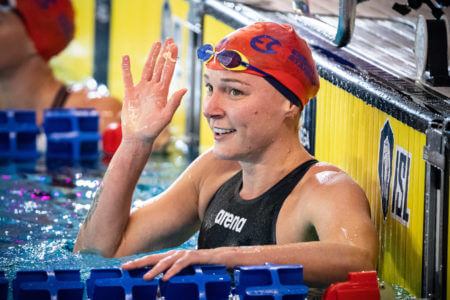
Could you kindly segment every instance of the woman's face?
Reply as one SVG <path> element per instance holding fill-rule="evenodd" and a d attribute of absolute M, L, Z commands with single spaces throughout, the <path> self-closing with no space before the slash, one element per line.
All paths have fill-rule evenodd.
<path fill-rule="evenodd" d="M 214 136 L 214 154 L 221 159 L 228 159 L 251 162 L 257 161 L 265 151 L 280 139 L 280 131 L 285 129 L 286 112 L 291 105 L 283 96 L 261 77 L 241 72 L 236 72 L 224 70 L 215 70 L 205 69 L 204 82 L 206 93 L 203 103 L 203 113 L 207 120 Z"/>
<path fill-rule="evenodd" d="M 29 58 L 29 56 L 37 53 L 31 40 L 28 35 L 20 17 L 11 11 L 0 10 L 0 43 L 1 47 L 0 56 L 0 75 L 5 72 L 9 72 L 14 68 L 20 65 L 24 61 Z"/>

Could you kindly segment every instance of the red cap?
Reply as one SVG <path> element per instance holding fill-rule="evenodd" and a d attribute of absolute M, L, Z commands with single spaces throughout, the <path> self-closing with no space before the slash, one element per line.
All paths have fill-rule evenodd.
<path fill-rule="evenodd" d="M 249 64 L 264 71 L 277 79 L 282 84 L 299 98 L 304 107 L 309 100 L 315 96 L 319 88 L 319 78 L 311 52 L 306 42 L 297 35 L 293 27 L 287 24 L 279 24 L 271 22 L 258 22 L 251 25 L 238 29 L 221 40 L 219 44 L 215 46 L 215 51 L 219 52 L 223 50 L 236 50 L 245 56 L 248 60 Z M 217 59 L 212 59 L 205 65 L 209 68 L 215 70 L 225 70 Z M 263 76 L 263 74 L 247 69 L 239 72 L 243 72 L 259 76 Z"/>
<path fill-rule="evenodd" d="M 47 61 L 53 56 L 62 51 L 72 39 L 74 35 L 74 12 L 70 0 L 15 0 L 15 7 L 19 12 L 23 18 L 25 27 L 39 54 Z"/>

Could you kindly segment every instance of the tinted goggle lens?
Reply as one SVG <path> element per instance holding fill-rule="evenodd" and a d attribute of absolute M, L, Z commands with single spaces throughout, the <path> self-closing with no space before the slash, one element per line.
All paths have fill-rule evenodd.
<path fill-rule="evenodd" d="M 226 50 L 217 54 L 217 58 L 221 64 L 228 68 L 235 68 L 241 65 L 241 61 L 242 61 L 241 57 L 237 52 L 230 50 Z"/>
<path fill-rule="evenodd" d="M 215 52 L 213 46 L 209 44 L 205 44 L 197 50 L 197 54 L 199 59 L 207 63 L 214 55 L 218 60 L 224 67 L 228 69 L 232 69 L 241 66 L 242 59 L 239 53 L 235 51 L 231 50 L 227 50 L 219 52 Z"/>

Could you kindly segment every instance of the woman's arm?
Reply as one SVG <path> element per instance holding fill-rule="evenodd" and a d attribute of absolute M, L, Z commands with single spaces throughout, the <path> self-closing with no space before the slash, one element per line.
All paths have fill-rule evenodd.
<path fill-rule="evenodd" d="M 161 52 L 161 43 L 155 43 L 152 48 L 142 74 L 140 82 L 135 86 L 131 74 L 129 56 L 124 56 L 122 62 L 123 77 L 125 89 L 122 113 L 122 129 L 123 139 L 108 168 L 101 185 L 97 191 L 90 209 L 78 235 L 73 252 L 95 252 L 105 256 L 114 256 L 120 246 L 123 253 L 129 253 L 122 245 L 125 230 L 129 225 L 130 210 L 133 192 L 142 171 L 151 153 L 153 144 L 156 138 L 170 121 L 187 89 L 176 91 L 168 102 L 167 100 L 169 87 L 174 70 L 178 51 L 172 39 L 167 39 Z M 147 243 L 143 236 L 140 242 Z M 133 226 L 140 225 L 133 222 Z"/>

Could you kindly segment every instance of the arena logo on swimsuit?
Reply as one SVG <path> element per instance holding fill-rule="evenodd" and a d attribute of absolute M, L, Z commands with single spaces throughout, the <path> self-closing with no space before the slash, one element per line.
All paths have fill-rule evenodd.
<path fill-rule="evenodd" d="M 237 216 L 222 209 L 221 209 L 218 214 L 217 214 L 215 219 L 215 223 L 224 227 L 225 228 L 238 232 L 242 232 L 241 231 L 245 224 L 247 220 L 246 218 Z"/>
<path fill-rule="evenodd" d="M 387 119 L 380 133 L 379 155 L 378 164 L 378 174 L 380 189 L 382 209 L 384 220 L 388 219 L 389 203 L 391 207 L 391 217 L 405 226 L 409 227 L 409 222 L 410 210 L 407 206 L 408 198 L 409 181 L 411 164 L 411 153 L 396 144 L 395 159 L 395 167 L 393 170 L 394 150 L 394 134 L 390 124 L 389 119 Z M 391 177 L 393 177 L 393 181 L 391 185 Z"/>

